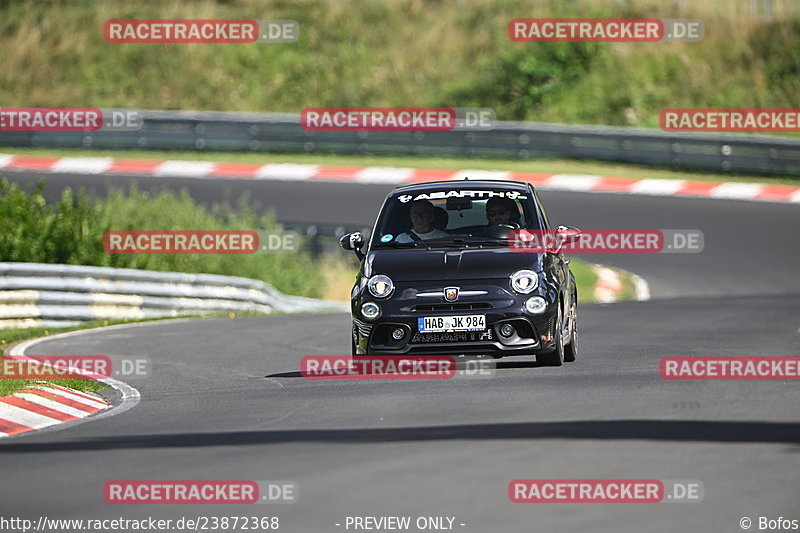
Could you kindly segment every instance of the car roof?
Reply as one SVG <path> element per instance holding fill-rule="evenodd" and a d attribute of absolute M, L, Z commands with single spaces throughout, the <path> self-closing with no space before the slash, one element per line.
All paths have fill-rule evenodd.
<path fill-rule="evenodd" d="M 514 190 L 522 192 L 527 190 L 528 184 L 524 182 L 513 181 L 509 180 L 473 180 L 465 179 L 463 180 L 446 180 L 412 184 L 400 186 L 394 189 L 389 195 L 393 195 L 398 193 L 421 192 L 428 190 L 447 188 L 453 190 L 458 190 L 484 188 L 510 190 Z"/>

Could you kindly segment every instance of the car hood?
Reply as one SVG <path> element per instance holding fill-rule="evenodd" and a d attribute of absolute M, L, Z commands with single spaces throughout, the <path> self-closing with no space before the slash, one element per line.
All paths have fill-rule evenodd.
<path fill-rule="evenodd" d="M 490 248 L 486 249 L 446 249 L 430 250 L 412 249 L 388 250 L 383 249 L 369 252 L 365 260 L 365 273 L 367 277 L 377 274 L 386 274 L 395 282 L 459 280 L 478 279 L 506 278 L 515 271 L 522 269 L 541 271 L 545 254 L 513 251 L 507 248 Z"/>

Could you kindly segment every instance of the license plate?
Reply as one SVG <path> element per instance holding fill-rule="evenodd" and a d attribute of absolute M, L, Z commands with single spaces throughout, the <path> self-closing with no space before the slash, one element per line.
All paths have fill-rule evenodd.
<path fill-rule="evenodd" d="M 485 315 L 462 315 L 458 316 L 418 317 L 418 331 L 422 333 L 429 332 L 477 331 L 486 329 Z"/>
<path fill-rule="evenodd" d="M 443 343 L 484 342 L 493 340 L 492 330 L 487 330 L 483 331 L 469 331 L 447 332 L 434 332 L 416 333 L 411 340 L 411 344 L 438 343 Z"/>

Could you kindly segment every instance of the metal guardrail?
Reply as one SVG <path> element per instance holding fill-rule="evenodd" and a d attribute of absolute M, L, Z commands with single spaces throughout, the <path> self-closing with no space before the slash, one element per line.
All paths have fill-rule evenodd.
<path fill-rule="evenodd" d="M 349 253 L 344 254 L 339 243 L 339 238 L 348 232 L 360 231 L 365 237 L 367 241 L 372 231 L 370 227 L 365 227 L 349 225 L 328 225 L 313 223 L 308 223 L 289 223 L 281 225 L 285 230 L 297 232 L 303 236 L 302 245 L 302 249 L 307 252 L 315 259 L 328 254 L 335 254 L 355 260 L 355 254 Z M 357 260 L 353 266 L 358 264 Z"/>
<path fill-rule="evenodd" d="M 501 122 L 491 131 L 409 132 L 328 132 L 303 130 L 298 114 L 258 114 L 215 112 L 142 111 L 143 125 L 140 131 L 105 131 L 89 133 L 59 132 L 0 132 L 0 146 L 22 147 L 261 152 L 357 154 L 370 155 L 400 155 L 430 157 L 465 157 L 527 160 L 541 158 L 587 159 L 637 164 L 686 170 L 800 177 L 800 138 L 735 134 L 667 133 L 656 130 L 618 127 L 580 126 L 524 122 Z"/>
<path fill-rule="evenodd" d="M 107 319 L 111 320 L 174 317 L 226 312 L 313 312 L 349 310 L 349 303 L 321 300 L 285 295 L 270 285 L 257 280 L 228 276 L 148 271 L 143 270 L 55 264 L 21 263 L 0 263 L 0 328 L 47 327 L 76 325 L 86 321 Z"/>

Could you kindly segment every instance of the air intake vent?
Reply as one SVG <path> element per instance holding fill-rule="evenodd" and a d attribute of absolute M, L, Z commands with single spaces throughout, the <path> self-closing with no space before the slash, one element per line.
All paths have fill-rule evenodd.
<path fill-rule="evenodd" d="M 485 310 L 491 309 L 493 307 L 488 303 L 454 303 L 452 304 L 428 304 L 418 305 L 414 307 L 414 311 L 426 312 L 449 311 Z"/>

